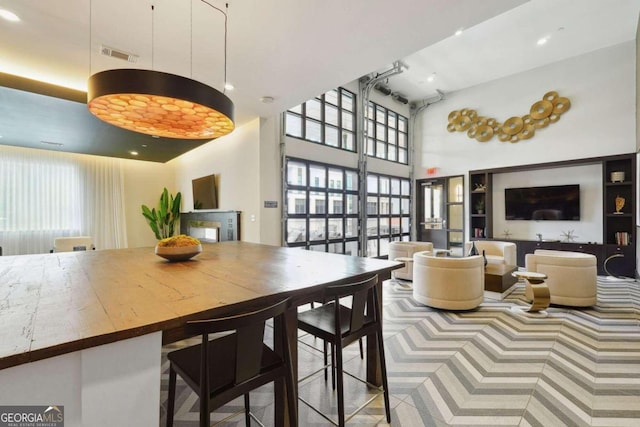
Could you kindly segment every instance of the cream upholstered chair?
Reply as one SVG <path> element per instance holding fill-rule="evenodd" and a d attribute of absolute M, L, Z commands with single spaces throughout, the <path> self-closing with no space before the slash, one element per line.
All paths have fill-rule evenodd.
<path fill-rule="evenodd" d="M 404 267 L 393 271 L 392 276 L 393 278 L 412 281 L 413 279 L 413 263 L 412 261 L 414 253 L 425 251 L 433 252 L 433 244 L 430 242 L 408 241 L 396 241 L 389 244 L 389 250 L 388 259 L 393 261 L 395 260 L 400 261 L 405 263 Z"/>
<path fill-rule="evenodd" d="M 54 239 L 54 246 L 51 252 L 66 252 L 88 250 L 95 249 L 92 243 L 92 238 L 89 236 L 74 236 L 72 237 L 60 237 Z"/>
<path fill-rule="evenodd" d="M 577 252 L 538 249 L 532 254 L 526 254 L 525 259 L 526 271 L 543 273 L 547 275 L 546 282 L 550 292 L 550 303 L 555 304 L 582 307 L 591 306 L 597 303 L 597 260 L 595 255 Z M 527 298 L 532 299 L 532 292 L 526 292 Z"/>
<path fill-rule="evenodd" d="M 517 265 L 517 249 L 516 244 L 512 242 L 508 242 L 489 240 L 476 240 L 475 244 L 479 254 L 484 250 L 488 263 L 497 264 L 513 265 L 513 266 Z M 472 242 L 465 242 L 465 255 L 468 254 L 472 246 Z"/>
<path fill-rule="evenodd" d="M 484 258 L 480 255 L 461 258 L 447 257 L 437 257 L 425 252 L 414 253 L 413 278 L 413 297 L 416 301 L 429 306 L 442 309 L 461 310 L 473 309 L 481 304 L 484 298 Z"/>

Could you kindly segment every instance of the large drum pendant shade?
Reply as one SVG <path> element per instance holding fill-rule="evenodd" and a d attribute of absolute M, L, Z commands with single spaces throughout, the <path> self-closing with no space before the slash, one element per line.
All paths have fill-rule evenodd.
<path fill-rule="evenodd" d="M 92 74 L 88 81 L 88 110 L 100 119 L 110 124 L 136 132 L 161 137 L 188 139 L 214 139 L 234 131 L 234 105 L 228 97 L 212 87 L 185 77 L 157 71 L 137 69 L 113 69 Z"/>

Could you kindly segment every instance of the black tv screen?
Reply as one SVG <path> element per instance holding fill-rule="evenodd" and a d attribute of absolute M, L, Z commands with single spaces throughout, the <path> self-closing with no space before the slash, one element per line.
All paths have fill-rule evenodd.
<path fill-rule="evenodd" d="M 576 184 L 574 185 L 566 185 L 520 188 L 505 188 L 505 220 L 562 220 L 575 221 L 580 220 L 580 186 Z"/>
<path fill-rule="evenodd" d="M 215 174 L 203 177 L 192 180 L 192 186 L 194 205 L 194 210 L 214 209 L 218 209 L 217 191 L 216 184 L 216 179 Z"/>

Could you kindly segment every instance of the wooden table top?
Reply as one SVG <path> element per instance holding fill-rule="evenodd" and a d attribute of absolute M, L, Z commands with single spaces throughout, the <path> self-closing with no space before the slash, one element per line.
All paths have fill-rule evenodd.
<path fill-rule="evenodd" d="M 0 257 L 0 369 L 154 332 L 180 328 L 185 321 L 230 313 L 237 309 L 290 296 L 298 303 L 306 302 L 328 284 L 338 284 L 375 274 L 388 277 L 391 270 L 402 267 L 403 263 L 233 241 L 203 245 L 203 252 L 190 261 L 171 263 L 155 255 L 152 247 L 127 249 L 58 253 Z"/>

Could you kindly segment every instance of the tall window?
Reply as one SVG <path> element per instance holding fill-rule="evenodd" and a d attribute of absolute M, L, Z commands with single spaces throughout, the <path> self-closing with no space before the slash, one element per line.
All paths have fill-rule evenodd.
<path fill-rule="evenodd" d="M 356 151 L 355 135 L 356 129 L 356 99 L 355 94 L 343 88 L 337 88 L 330 91 L 295 107 L 287 111 L 285 127 L 287 135 L 313 142 L 350 151 Z"/>
<path fill-rule="evenodd" d="M 356 170 L 302 160 L 287 158 L 286 207 L 287 216 L 285 229 L 287 246 L 307 248 L 313 250 L 354 255 L 358 255 L 358 174 Z"/>
<path fill-rule="evenodd" d="M 410 180 L 403 178 L 369 173 L 367 177 L 367 223 L 366 227 L 368 244 L 367 249 L 368 256 L 375 257 L 388 255 L 388 246 L 390 241 L 409 240 L 410 236 Z"/>
<path fill-rule="evenodd" d="M 408 119 L 403 116 L 370 101 L 368 106 L 366 118 L 367 122 L 367 131 L 366 152 L 369 156 L 404 164 L 408 164 Z"/>

